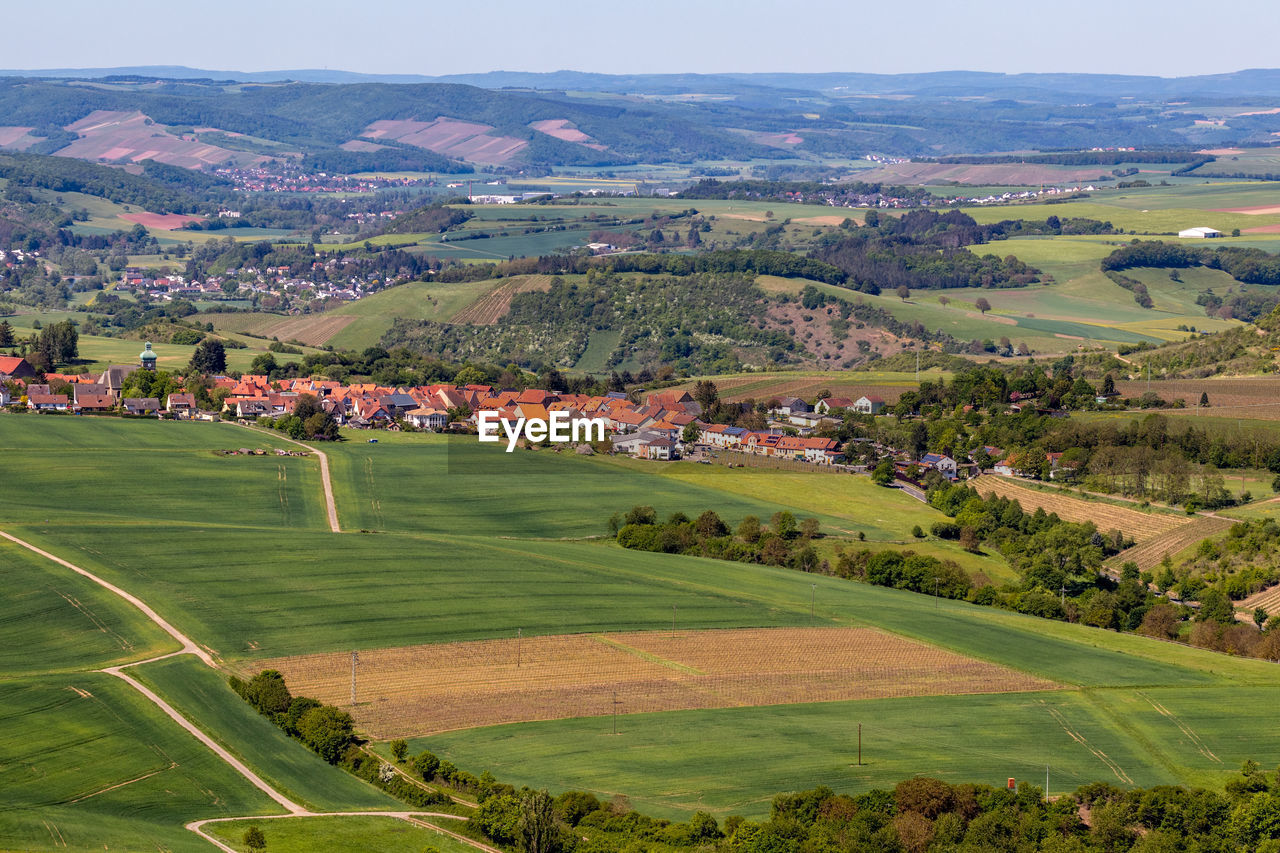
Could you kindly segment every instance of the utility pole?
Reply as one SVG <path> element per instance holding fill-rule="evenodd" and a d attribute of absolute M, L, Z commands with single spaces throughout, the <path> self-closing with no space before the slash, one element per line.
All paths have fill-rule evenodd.
<path fill-rule="evenodd" d="M 674 638 L 676 630 L 677 606 L 673 604 L 672 636 Z"/>
<path fill-rule="evenodd" d="M 934 578 L 935 584 L 935 611 L 939 610 L 938 609 L 939 595 L 939 577 L 935 576 Z"/>
<path fill-rule="evenodd" d="M 816 583 L 811 583 L 811 626 L 814 624 L 816 616 Z"/>
<path fill-rule="evenodd" d="M 613 692 L 613 734 L 617 735 L 617 711 L 619 702 L 618 702 L 616 689 Z"/>
<path fill-rule="evenodd" d="M 862 724 L 858 723 L 858 766 L 862 766 Z"/>
<path fill-rule="evenodd" d="M 1045 799 L 1048 803 L 1049 795 L 1049 765 L 1046 765 Z"/>
<path fill-rule="evenodd" d="M 359 661 L 358 652 L 354 650 L 351 653 L 351 706 L 357 705 L 357 665 Z"/>
<path fill-rule="evenodd" d="M 516 645 L 517 657 L 517 668 L 521 668 L 521 648 L 522 628 L 517 628 L 517 641 Z"/>

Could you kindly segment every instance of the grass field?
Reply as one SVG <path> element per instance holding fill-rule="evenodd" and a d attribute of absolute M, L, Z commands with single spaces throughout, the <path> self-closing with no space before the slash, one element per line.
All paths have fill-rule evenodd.
<path fill-rule="evenodd" d="M 139 849 L 205 850 L 208 846 L 182 828 L 187 820 L 279 811 L 276 805 L 125 683 L 103 673 L 77 673 L 0 681 L 0 753 L 6 757 L 0 769 L 0 849 L 27 850 L 82 849 Z"/>
<path fill-rule="evenodd" d="M 225 677 L 188 655 L 146 664 L 131 670 L 131 674 L 143 682 L 236 755 L 274 787 L 295 801 L 315 811 L 368 810 L 394 810 L 402 804 L 366 783 L 331 767 L 300 743 L 291 739 L 229 689 Z"/>
<path fill-rule="evenodd" d="M 235 821 L 206 825 L 206 831 L 238 851 L 249 850 L 243 844 L 244 831 L 256 825 L 262 832 L 270 853 L 309 853 L 322 849 L 340 850 L 344 853 L 421 853 L 430 847 L 442 853 L 474 853 L 475 848 L 435 830 L 394 818 L 380 817 L 313 817 L 315 818 Z M 440 823 L 448 828 L 451 822 L 441 818 Z"/>
<path fill-rule="evenodd" d="M 1221 687 L 1195 690 L 1141 689 L 918 698 L 626 716 L 619 719 L 616 737 L 607 718 L 565 720 L 455 732 L 413 742 L 410 749 L 427 748 L 451 760 L 473 760 L 518 783 L 549 784 L 555 789 L 583 788 L 607 796 L 624 793 L 639 809 L 676 818 L 699 809 L 764 817 L 774 791 L 809 789 L 819 780 L 842 792 L 889 787 L 915 774 L 1002 786 L 1007 776 L 1041 785 L 1048 766 L 1052 794 L 1097 780 L 1120 786 L 1186 783 L 1217 786 L 1247 758 L 1273 763 L 1280 757 L 1280 742 L 1267 727 L 1274 688 Z M 1221 710 L 1227 706 L 1237 725 L 1224 725 Z M 857 766 L 859 723 L 863 764 Z"/>
<path fill-rule="evenodd" d="M 877 548 L 936 515 L 919 503 L 851 476 L 719 469 L 709 466 L 653 466 L 540 452 L 505 454 L 433 436 L 390 435 L 328 447 L 344 534 L 327 533 L 315 459 L 215 456 L 215 448 L 274 445 L 275 439 L 224 425 L 0 415 L 0 445 L 7 447 L 6 474 L 17 486 L 0 494 L 5 528 L 130 590 L 217 655 L 247 673 L 271 658 L 361 649 L 374 665 L 399 647 L 462 641 L 492 641 L 508 655 L 518 631 L 531 650 L 547 635 L 608 634 L 646 681 L 657 665 L 663 683 L 697 669 L 735 701 L 791 701 L 784 672 L 829 659 L 832 642 L 780 644 L 778 638 L 869 628 L 916 656 L 915 681 L 927 682 L 939 661 L 960 661 L 982 673 L 1013 670 L 1014 682 L 982 681 L 971 689 L 1024 690 L 1049 681 L 1066 690 L 955 696 L 902 697 L 910 678 L 884 681 L 870 656 L 830 680 L 790 683 L 806 698 L 894 693 L 895 698 L 640 714 L 640 699 L 620 709 L 619 737 L 606 736 L 610 708 L 577 708 L 596 716 L 444 733 L 421 742 L 467 769 L 555 790 L 571 786 L 627 795 L 643 807 L 674 816 L 698 807 L 760 815 L 774 792 L 825 784 L 853 792 L 919 772 L 975 782 L 1038 777 L 1048 762 L 1064 788 L 1100 778 L 1122 785 L 1172 781 L 1218 785 L 1245 755 L 1271 766 L 1280 761 L 1280 739 L 1261 723 L 1274 704 L 1274 664 L 785 569 L 627 550 L 583 538 L 605 534 L 607 515 L 643 501 L 664 513 L 715 508 L 730 522 L 786 507 L 818 517 L 827 530 L 863 531 Z M 273 812 L 267 802 L 122 683 L 102 674 L 73 671 L 167 649 L 163 638 L 129 637 L 130 615 L 69 584 L 58 570 L 0 548 L 0 569 L 14 591 L 0 608 L 4 629 L 50 647 L 46 660 L 27 669 L 16 651 L 2 656 L 0 753 L 22 759 L 0 765 L 0 795 L 18 806 L 0 814 L 0 847 L 70 846 L 198 848 L 181 824 L 199 817 Z M 242 705 L 217 674 L 180 657 L 140 667 L 137 674 L 272 782 L 316 807 L 355 808 L 384 802 L 362 783 L 319 773 L 326 768 Z M 718 648 L 695 631 L 776 628 L 790 633 L 747 632 Z M 302 850 L 316 831 L 299 820 L 279 839 Z M 864 723 L 865 768 L 850 767 L 858 722 Z M 429 725 L 448 710 L 439 700 L 415 711 Z M 966 683 L 958 671 L 934 679 L 933 692 Z M 504 690 L 501 661 L 491 689 Z"/>

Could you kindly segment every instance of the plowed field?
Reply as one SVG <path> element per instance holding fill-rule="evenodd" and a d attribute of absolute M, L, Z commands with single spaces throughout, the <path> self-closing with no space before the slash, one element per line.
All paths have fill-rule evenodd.
<path fill-rule="evenodd" d="M 763 629 L 552 636 L 372 650 L 360 653 L 357 705 L 350 706 L 351 658 L 343 653 L 302 656 L 263 662 L 262 667 L 281 670 L 292 691 L 349 709 L 363 732 L 380 739 L 515 722 L 623 713 L 783 704 L 907 696 L 1028 691 L 1055 688 L 1052 682 L 866 628 L 815 628 L 811 629 Z"/>

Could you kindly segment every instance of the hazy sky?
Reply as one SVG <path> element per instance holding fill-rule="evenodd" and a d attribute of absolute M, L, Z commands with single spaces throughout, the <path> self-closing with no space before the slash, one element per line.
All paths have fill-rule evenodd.
<path fill-rule="evenodd" d="M 175 65 L 239 71 L 327 68 L 374 73 L 450 74 L 495 70 L 540 71 L 567 69 L 608 73 L 760 71 L 850 71 L 888 73 L 960 69 L 1009 72 L 1072 71 L 1178 76 L 1280 66 L 1274 33 L 1280 16 L 1275 0 L 1236 0 L 1227 6 L 1171 0 L 1078 0 L 1056 3 L 996 0 L 791 0 L 643 0 L 626 3 L 574 0 L 223 0 L 213 3 L 146 0 L 64 0 L 55 4 L 3 0 L 6 36 L 0 66 L 23 69 L 141 65 Z"/>

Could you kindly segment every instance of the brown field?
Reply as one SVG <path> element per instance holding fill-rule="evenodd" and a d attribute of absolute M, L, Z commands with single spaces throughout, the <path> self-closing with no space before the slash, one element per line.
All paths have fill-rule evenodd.
<path fill-rule="evenodd" d="M 1223 209 L 1215 209 L 1216 212 L 1236 213 L 1250 215 L 1269 215 L 1280 214 L 1280 206 L 1274 205 L 1257 206 Z"/>
<path fill-rule="evenodd" d="M 1189 526 L 1189 519 L 1184 516 L 1150 513 L 1098 501 L 1090 501 L 1068 495 L 1042 491 L 1022 485 L 1008 478 L 996 476 L 983 476 L 972 482 L 973 487 L 982 495 L 994 494 L 1001 497 L 1017 500 L 1024 510 L 1030 512 L 1041 508 L 1048 513 L 1055 513 L 1063 520 L 1079 523 L 1092 521 L 1102 533 L 1117 529 L 1140 543 L 1158 537 L 1169 540 L 1171 532 Z"/>
<path fill-rule="evenodd" d="M 91 160 L 139 162 L 149 159 L 168 164 L 188 168 L 225 164 L 250 165 L 268 160 L 263 156 L 234 151 L 170 134 L 167 128 L 140 112 L 98 110 L 67 126 L 67 130 L 78 133 L 80 138 L 54 153 L 59 156 Z"/>
<path fill-rule="evenodd" d="M 1029 186 L 1093 181 L 1108 170 L 1100 166 L 1088 166 L 1077 168 L 1031 164 L 982 164 L 960 165 L 932 163 L 902 163 L 888 165 L 859 173 L 859 179 L 871 182 L 908 183 L 951 182 L 980 185 L 1010 185 Z"/>
<path fill-rule="evenodd" d="M 552 277 L 544 275 L 513 276 L 498 287 L 457 314 L 450 321 L 455 324 L 490 325 L 495 323 L 508 312 L 512 298 L 519 293 L 550 290 Z"/>
<path fill-rule="evenodd" d="M 793 378 L 776 376 L 769 377 L 745 376 L 711 377 L 717 388 L 722 399 L 731 402 L 740 402 L 747 399 L 766 401 L 773 397 L 795 396 L 810 400 L 814 399 L 820 390 L 829 390 L 832 396 L 849 398 L 855 400 L 864 395 L 881 397 L 890 405 L 895 404 L 903 392 L 917 388 L 914 382 L 895 385 L 868 383 L 834 373 L 828 376 L 802 374 Z M 691 381 L 675 387 L 692 392 L 695 383 Z"/>
<path fill-rule="evenodd" d="M 297 341 L 310 346 L 320 347 L 357 319 L 357 315 L 342 315 L 330 313 L 285 317 L 268 314 L 232 314 L 219 315 L 216 324 L 220 331 L 245 333 L 286 341 Z"/>
<path fill-rule="evenodd" d="M 24 150 L 44 138 L 30 135 L 34 127 L 2 126 L 0 130 L 0 148 L 15 150 Z"/>
<path fill-rule="evenodd" d="M 1276 585 L 1260 591 L 1236 603 L 1235 606 L 1238 611 L 1251 615 L 1257 607 L 1263 607 L 1269 614 L 1280 613 L 1280 585 Z"/>
<path fill-rule="evenodd" d="M 387 146 L 364 140 L 351 140 L 342 144 L 338 147 L 344 150 L 354 152 L 371 152 L 387 148 Z"/>
<path fill-rule="evenodd" d="M 453 158 L 489 164 L 503 164 L 529 144 L 519 138 L 489 135 L 488 131 L 495 130 L 492 126 L 453 119 L 441 116 L 430 122 L 411 120 L 376 120 L 361 132 L 361 138 L 372 140 L 389 139 L 429 150 Z"/>
<path fill-rule="evenodd" d="M 130 222 L 141 224 L 145 227 L 160 230 L 170 231 L 178 229 L 190 222 L 204 222 L 207 217 L 193 215 L 144 213 L 135 213 L 121 214 L 120 218 Z"/>
<path fill-rule="evenodd" d="M 620 713 L 633 713 L 912 696 L 1031 691 L 1057 688 L 1052 682 L 867 628 L 813 628 L 809 629 L 756 629 L 549 636 L 372 650 L 360 653 L 358 705 L 350 706 L 350 655 L 339 653 L 293 657 L 261 662 L 258 666 L 282 671 L 291 690 L 350 710 L 362 732 L 381 739 L 516 722 L 612 714 L 616 697 Z"/>
<path fill-rule="evenodd" d="M 1167 553 L 1172 558 L 1179 552 L 1196 544 L 1203 539 L 1219 534 L 1232 526 L 1235 522 L 1229 519 L 1219 517 L 1197 516 L 1184 524 L 1160 535 L 1139 540 L 1138 544 L 1110 558 L 1106 563 L 1113 569 L 1118 569 L 1126 562 L 1132 561 L 1137 564 L 1140 570 L 1149 570 L 1159 565 Z"/>
<path fill-rule="evenodd" d="M 557 139 L 564 141 L 580 144 L 586 147 L 602 151 L 608 147 L 599 143 L 590 136 L 580 130 L 567 119 L 549 119 L 532 122 L 528 126 L 533 129 Z"/>
<path fill-rule="evenodd" d="M 1250 377 L 1191 380 L 1157 380 L 1150 383 L 1150 389 L 1161 397 L 1171 402 L 1182 398 L 1190 407 L 1197 407 L 1201 393 L 1207 393 L 1210 405 L 1208 409 L 1183 412 L 1190 418 L 1202 413 L 1206 416 L 1217 416 L 1267 420 L 1280 419 L 1280 375 Z M 1138 397 L 1148 389 L 1145 381 L 1116 381 L 1116 391 L 1126 397 Z"/>

